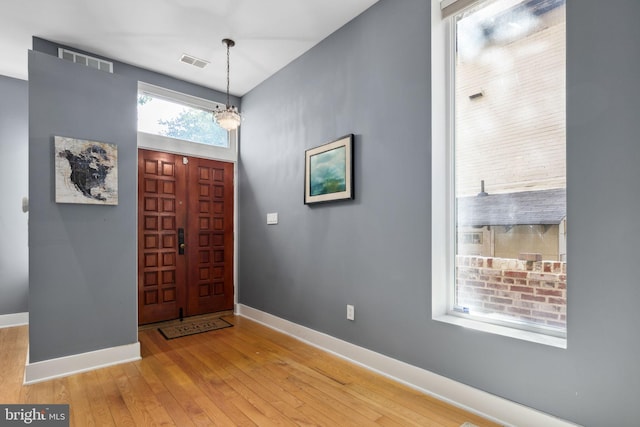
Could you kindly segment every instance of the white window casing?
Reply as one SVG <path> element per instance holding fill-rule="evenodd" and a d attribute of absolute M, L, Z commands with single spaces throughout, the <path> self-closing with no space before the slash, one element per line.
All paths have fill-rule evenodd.
<path fill-rule="evenodd" d="M 431 50 L 432 58 L 431 81 L 432 107 L 432 182 L 431 186 L 432 202 L 431 246 L 432 256 L 432 275 L 431 279 L 432 295 L 432 318 L 437 321 L 453 324 L 467 328 L 566 349 L 567 341 L 565 337 L 553 336 L 534 330 L 518 329 L 505 324 L 488 323 L 469 316 L 459 316 L 452 314 L 453 305 L 453 293 L 451 289 L 455 279 L 455 229 L 454 152 L 454 89 L 454 47 L 455 40 L 454 27 L 452 15 L 479 1 L 475 0 L 432 0 L 431 21 Z"/>

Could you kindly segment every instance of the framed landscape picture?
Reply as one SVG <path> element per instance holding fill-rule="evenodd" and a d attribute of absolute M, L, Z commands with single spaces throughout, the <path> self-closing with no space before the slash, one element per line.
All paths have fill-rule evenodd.
<path fill-rule="evenodd" d="M 55 166 L 55 202 L 63 203 L 118 205 L 117 151 L 117 146 L 113 144 L 55 136 L 54 140 Z"/>
<path fill-rule="evenodd" d="M 353 134 L 349 134 L 334 141 L 305 151 L 305 180 L 304 203 L 309 204 L 354 198 L 353 185 Z"/>

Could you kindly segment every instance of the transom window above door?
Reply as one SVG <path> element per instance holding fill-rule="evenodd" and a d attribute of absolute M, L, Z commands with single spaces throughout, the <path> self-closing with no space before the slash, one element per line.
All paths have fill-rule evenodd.
<path fill-rule="evenodd" d="M 138 86 L 138 147 L 230 161 L 237 161 L 237 131 L 227 131 L 219 126 L 213 118 L 212 111 L 220 105 L 216 102 L 140 82 Z"/>
<path fill-rule="evenodd" d="M 229 144 L 227 131 L 221 128 L 213 119 L 210 111 L 144 93 L 138 93 L 138 131 L 180 139 L 187 141 L 226 148 Z"/>

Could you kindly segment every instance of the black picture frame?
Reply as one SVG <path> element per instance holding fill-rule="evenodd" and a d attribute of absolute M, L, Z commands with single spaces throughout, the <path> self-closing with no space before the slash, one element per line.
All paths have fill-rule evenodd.
<path fill-rule="evenodd" d="M 306 205 L 347 199 L 354 199 L 353 183 L 353 146 L 354 134 L 349 134 L 317 147 L 305 150 L 304 202 Z"/>

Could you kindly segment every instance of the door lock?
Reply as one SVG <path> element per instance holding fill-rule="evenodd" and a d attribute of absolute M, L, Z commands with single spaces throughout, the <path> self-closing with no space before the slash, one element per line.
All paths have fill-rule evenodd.
<path fill-rule="evenodd" d="M 178 251 L 179 255 L 184 255 L 185 246 L 184 235 L 184 229 L 179 227 L 178 232 Z"/>

